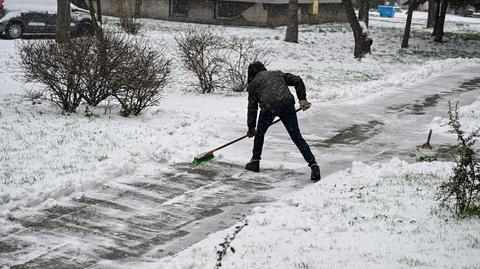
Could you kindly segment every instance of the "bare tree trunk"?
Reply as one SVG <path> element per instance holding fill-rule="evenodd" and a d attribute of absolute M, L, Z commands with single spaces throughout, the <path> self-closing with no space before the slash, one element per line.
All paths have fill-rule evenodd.
<path fill-rule="evenodd" d="M 101 0 L 96 0 L 97 4 L 97 18 L 101 25 L 102 23 L 103 25 L 102 20 L 102 9 Z"/>
<path fill-rule="evenodd" d="M 409 4 L 407 17 L 405 29 L 402 43 L 401 48 L 406 48 L 410 45 L 408 44 L 409 42 L 410 32 L 413 14 L 414 9 L 416 8 L 417 4 L 410 1 Z"/>
<path fill-rule="evenodd" d="M 373 42 L 363 31 L 362 27 L 361 27 L 354 10 L 353 5 L 351 0 L 342 0 L 345 9 L 346 15 L 353 32 L 355 41 L 354 58 L 362 58 L 366 54 L 371 52 L 370 48 Z"/>
<path fill-rule="evenodd" d="M 298 0 L 289 0 L 288 19 L 288 23 L 286 35 L 285 40 L 287 42 L 298 43 L 298 23 L 299 25 L 298 18 Z"/>
<path fill-rule="evenodd" d="M 434 26 L 435 18 L 436 4 L 434 0 L 429 0 L 428 3 L 428 13 L 427 28 L 433 28 Z"/>
<path fill-rule="evenodd" d="M 70 0 L 57 0 L 57 9 L 56 32 L 56 41 L 59 43 L 66 43 L 70 42 L 71 37 L 70 32 Z"/>
<path fill-rule="evenodd" d="M 440 14 L 441 0 L 435 0 L 435 6 L 434 19 L 434 23 L 433 27 L 432 36 L 434 36 L 436 35 L 437 27 L 436 25 L 439 23 L 440 18 Z"/>
<path fill-rule="evenodd" d="M 359 8 L 358 15 L 358 19 L 359 21 L 363 21 L 365 16 L 365 4 L 366 0 L 361 0 L 357 1 L 357 3 Z"/>
<path fill-rule="evenodd" d="M 444 33 L 444 26 L 446 15 L 447 10 L 448 6 L 448 0 L 442 0 L 440 11 L 440 15 L 438 20 L 435 26 L 434 37 L 434 42 L 442 42 Z"/>
<path fill-rule="evenodd" d="M 368 27 L 369 25 L 369 16 L 370 4 L 370 0 L 364 0 L 364 9 L 365 11 L 363 20 L 366 26 Z"/>
<path fill-rule="evenodd" d="M 88 0 L 88 4 L 89 10 L 93 25 L 95 33 L 96 38 L 100 40 L 103 40 L 104 37 L 102 28 L 100 26 L 96 17 L 95 8 L 93 1 L 94 0 Z M 100 0 L 96 0 L 98 1 Z"/>

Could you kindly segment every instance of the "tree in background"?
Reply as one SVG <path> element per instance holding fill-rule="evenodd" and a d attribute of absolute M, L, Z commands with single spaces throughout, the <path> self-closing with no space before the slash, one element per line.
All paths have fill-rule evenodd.
<path fill-rule="evenodd" d="M 457 8 L 464 8 L 475 5 L 475 3 L 480 2 L 479 0 L 437 0 L 435 7 L 435 17 L 433 34 L 435 42 L 443 42 L 444 30 L 446 15 L 449 4 Z"/>
<path fill-rule="evenodd" d="M 286 42 L 297 43 L 298 43 L 298 27 L 299 23 L 298 18 L 298 0 L 289 0 L 288 17 L 288 22 L 285 40 Z"/>
<path fill-rule="evenodd" d="M 358 18 L 359 20 L 364 22 L 367 27 L 368 27 L 369 23 L 369 16 L 370 4 L 370 0 L 360 0 L 359 2 L 358 0 L 359 10 L 358 14 L 359 14 Z"/>
<path fill-rule="evenodd" d="M 440 4 L 437 3 L 438 7 L 437 8 L 436 21 L 435 19 L 433 34 L 435 43 L 436 42 L 441 42 L 443 41 L 444 29 L 445 21 L 448 5 L 448 0 L 441 0 Z"/>
<path fill-rule="evenodd" d="M 408 44 L 409 42 L 410 32 L 413 14 L 413 12 L 417 7 L 419 4 L 419 2 L 415 0 L 410 0 L 406 3 L 408 3 L 408 8 L 406 24 L 403 38 L 401 48 L 406 48 L 410 45 Z"/>
<path fill-rule="evenodd" d="M 57 9 L 56 32 L 56 41 L 61 44 L 69 42 L 71 37 L 70 30 L 70 0 L 57 0 Z"/>
<path fill-rule="evenodd" d="M 434 26 L 435 20 L 436 2 L 435 0 L 429 0 L 428 3 L 428 15 L 427 24 L 427 28 L 433 28 Z"/>
<path fill-rule="evenodd" d="M 354 58 L 362 58 L 366 54 L 371 52 L 371 46 L 373 42 L 371 38 L 368 36 L 368 32 L 362 28 L 357 17 L 351 0 L 341 0 L 344 6 L 347 19 L 352 29 L 354 36 L 355 41 Z"/>
<path fill-rule="evenodd" d="M 96 39 L 102 40 L 104 35 L 103 34 L 103 30 L 99 24 L 97 18 L 95 11 L 95 6 L 93 2 L 93 0 L 88 0 L 88 6 L 94 29 L 95 35 L 98 38 Z"/>

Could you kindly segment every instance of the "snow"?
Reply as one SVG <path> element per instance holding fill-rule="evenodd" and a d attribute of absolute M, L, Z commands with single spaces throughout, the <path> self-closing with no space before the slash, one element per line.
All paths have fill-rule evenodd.
<path fill-rule="evenodd" d="M 229 250 L 222 262 L 222 268 L 407 268 L 411 267 L 434 268 L 473 268 L 480 263 L 478 252 L 478 220 L 452 220 L 448 213 L 438 206 L 436 199 L 436 187 L 452 173 L 450 163 L 439 162 L 410 164 L 395 158 L 383 164 L 367 165 L 361 162 L 353 162 L 351 169 L 334 174 L 269 206 L 255 209 L 254 214 L 246 218 L 247 224 L 231 244 L 235 252 Z M 132 268 L 213 268 L 216 262 L 215 250 L 223 238 L 232 234 L 232 228 L 212 235 L 205 240 L 175 255 L 156 262 L 128 265 Z"/>
<path fill-rule="evenodd" d="M 80 107 L 77 114 L 65 115 L 48 103 L 34 104 L 23 95 L 27 90 L 39 90 L 39 86 L 22 82 L 15 48 L 19 41 L 0 40 L 0 208 L 0 225 L 5 232 L 17 231 L 21 225 L 11 220 L 20 215 L 52 207 L 64 198 L 80 196 L 84 190 L 100 188 L 111 183 L 156 175 L 174 169 L 171 165 L 190 162 L 195 155 L 242 135 L 246 128 L 246 94 L 228 93 L 228 89 L 209 95 L 197 94 L 192 84 L 193 78 L 176 61 L 173 73 L 174 80 L 168 85 L 158 106 L 150 108 L 137 118 L 124 118 L 117 115 L 118 107 L 112 102 L 93 109 L 94 116 L 84 116 L 85 106 Z M 354 162 L 350 170 L 338 172 L 307 188 L 283 198 L 275 204 L 255 209 L 246 226 L 232 243 L 236 253 L 228 252 L 223 268 L 332 268 L 475 267 L 480 263 L 478 252 L 478 220 L 455 220 L 435 201 L 435 187 L 451 173 L 451 163 L 409 164 L 397 158 L 383 164 L 367 164 Z M 267 29 L 211 26 L 227 36 L 254 38 L 258 44 L 265 44 L 274 51 L 267 68 L 284 70 L 303 76 L 307 87 L 307 96 L 314 106 L 311 110 L 301 114 L 300 118 L 310 118 L 314 115 L 321 115 L 322 107 L 349 103 L 355 113 L 355 104 L 405 88 L 425 79 L 446 74 L 456 68 L 479 67 L 480 47 L 478 40 L 460 41 L 449 35 L 446 43 L 434 44 L 430 41 L 429 30 L 424 29 L 426 12 L 415 12 L 410 49 L 399 50 L 404 17 L 401 13 L 393 19 L 372 17 L 369 32 L 374 41 L 371 54 L 361 61 L 353 60 L 353 36 L 346 24 L 303 25 L 300 29 L 300 44 L 289 44 L 281 41 L 286 28 Z M 126 268 L 212 268 L 215 262 L 215 248 L 233 228 L 212 235 L 173 257 L 139 264 L 124 263 Z M 150 20 L 142 20 L 145 28 L 141 33 L 153 46 L 164 47 L 170 56 L 176 58 L 174 35 L 197 25 L 191 24 Z M 464 34 L 480 32 L 480 20 L 448 15 L 446 32 L 455 31 Z M 479 122 L 480 100 L 461 108 L 462 122 L 471 131 Z M 222 153 L 216 159 L 238 164 L 239 160 L 249 161 L 249 151 Z M 285 160 L 281 163 L 269 163 L 270 167 L 281 169 L 305 169 L 304 163 Z M 446 133 L 445 118 L 433 119 L 434 133 Z M 32 1 L 24 7 L 54 9 L 48 2 Z M 321 139 L 326 134 L 309 134 L 309 138 Z M 6 7 L 10 8 L 20 2 L 7 0 Z M 173 204 L 181 198 L 177 197 L 167 202 Z M 242 142 L 245 149 L 251 145 L 247 142 Z"/>
<path fill-rule="evenodd" d="M 480 129 L 480 100 L 478 100 L 469 105 L 459 107 L 459 116 L 461 125 L 464 132 L 468 135 L 477 130 Z M 434 132 L 444 136 L 456 137 L 457 134 L 451 133 L 452 128 L 448 124 L 450 120 L 446 117 L 437 117 L 432 120 L 430 127 L 434 130 Z M 452 108 L 456 107 L 455 106 L 455 102 L 452 102 Z"/>

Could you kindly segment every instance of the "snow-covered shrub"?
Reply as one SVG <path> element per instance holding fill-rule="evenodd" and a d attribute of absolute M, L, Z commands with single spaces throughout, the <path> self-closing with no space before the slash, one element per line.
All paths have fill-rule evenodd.
<path fill-rule="evenodd" d="M 109 33 L 105 33 L 102 38 L 86 37 L 72 39 L 70 43 L 60 44 L 53 41 L 45 41 L 23 42 L 19 47 L 24 78 L 28 82 L 36 82 L 45 86 L 47 99 L 52 101 L 66 112 L 74 112 L 83 99 L 89 106 L 95 106 L 112 95 L 119 101 L 122 107 L 121 114 L 127 116 L 132 114 L 137 116 L 145 107 L 155 104 L 158 100 L 158 93 L 166 83 L 170 70 L 170 60 L 163 56 L 163 52 L 151 48 L 145 40 L 138 40 L 121 35 Z"/>
<path fill-rule="evenodd" d="M 81 102 L 83 90 L 82 82 L 83 66 L 90 53 L 90 46 L 81 46 L 84 39 L 74 39 L 71 43 L 59 44 L 50 40 L 46 41 L 26 42 L 21 43 L 18 48 L 21 60 L 21 67 L 23 71 L 23 77 L 26 82 L 34 82 L 39 83 L 45 86 L 46 94 L 46 98 L 58 106 L 64 111 L 68 113 L 74 112 Z"/>
<path fill-rule="evenodd" d="M 132 115 L 138 115 L 147 107 L 157 104 L 160 98 L 159 93 L 167 83 L 171 70 L 171 60 L 164 56 L 164 51 L 151 48 L 146 41 L 137 40 L 131 44 L 131 49 L 128 55 L 129 60 L 124 68 L 127 74 L 122 84 L 119 89 L 115 94 L 115 96 L 121 105 L 121 109 L 120 114 L 126 117 Z"/>
<path fill-rule="evenodd" d="M 234 92 L 241 92 L 245 90 L 248 83 L 247 79 L 248 65 L 256 61 L 260 61 L 265 64 L 267 63 L 270 52 L 266 47 L 255 44 L 254 39 L 240 38 L 232 37 L 227 43 L 228 55 L 225 64 L 225 68 L 227 76 L 227 80 L 228 84 L 227 88 L 231 88 Z"/>
<path fill-rule="evenodd" d="M 225 56 L 224 49 L 226 45 L 225 39 L 220 35 L 211 30 L 209 27 L 197 27 L 180 34 L 175 38 L 179 49 L 180 59 L 186 69 L 195 75 L 202 93 L 210 93 L 221 87 L 224 81 L 223 70 L 222 66 L 225 62 Z"/>
<path fill-rule="evenodd" d="M 466 137 L 459 120 L 458 101 L 453 109 L 449 102 L 449 124 L 452 128 L 451 132 L 457 135 L 458 144 L 457 145 L 458 155 L 456 159 L 456 165 L 454 168 L 454 174 L 445 182 L 440 187 L 440 197 L 445 203 L 453 197 L 455 204 L 455 210 L 458 215 L 473 214 L 480 215 L 480 164 L 475 155 L 476 154 L 475 145 L 480 129 L 478 129 L 467 136 Z"/>
<path fill-rule="evenodd" d="M 84 60 L 80 62 L 78 68 L 82 70 L 81 80 L 82 88 L 82 98 L 91 106 L 96 106 L 110 96 L 115 95 L 116 91 L 128 82 L 127 79 L 130 71 L 128 67 L 131 60 L 130 58 L 135 48 L 132 44 L 133 40 L 123 35 L 109 33 L 105 32 L 103 38 L 99 39 L 94 37 L 90 37 L 72 40 L 79 45 L 88 47 L 90 52 Z"/>
<path fill-rule="evenodd" d="M 197 27 L 178 35 L 176 39 L 179 50 L 181 61 L 186 69 L 194 74 L 197 78 L 199 87 L 203 93 L 209 93 L 221 88 L 231 89 L 236 92 L 244 91 L 247 85 L 247 73 L 248 65 L 253 62 L 258 61 L 267 62 L 270 51 L 264 46 L 256 44 L 253 39 L 232 37 L 234 38 L 225 38 L 220 34 L 207 27 Z"/>

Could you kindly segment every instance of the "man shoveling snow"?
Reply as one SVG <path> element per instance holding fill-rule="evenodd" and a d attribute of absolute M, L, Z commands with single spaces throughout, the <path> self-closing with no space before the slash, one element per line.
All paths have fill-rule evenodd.
<path fill-rule="evenodd" d="M 290 92 L 288 86 L 295 86 L 297 98 L 298 97 L 301 109 L 304 111 L 310 108 L 311 103 L 307 101 L 305 86 L 303 80 L 298 76 L 288 73 L 284 73 L 280 71 L 267 71 L 264 65 L 260 62 L 256 62 L 249 65 L 248 70 L 248 115 L 247 124 L 248 126 L 247 137 L 254 137 L 253 155 L 250 161 L 246 166 L 247 171 L 260 172 L 260 163 L 265 134 L 267 130 L 274 120 L 274 118 L 278 116 L 287 130 L 292 140 L 298 148 L 311 169 L 311 180 L 316 181 L 321 180 L 320 170 L 315 158 L 308 145 L 301 135 L 295 108 L 295 98 Z M 256 124 L 258 107 L 261 109 L 258 118 L 258 124 Z"/>

